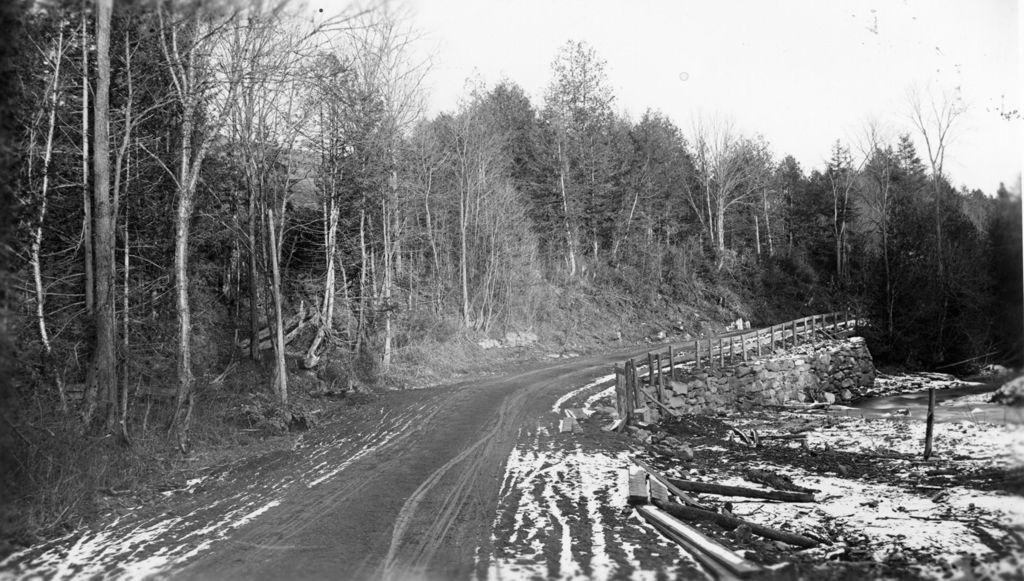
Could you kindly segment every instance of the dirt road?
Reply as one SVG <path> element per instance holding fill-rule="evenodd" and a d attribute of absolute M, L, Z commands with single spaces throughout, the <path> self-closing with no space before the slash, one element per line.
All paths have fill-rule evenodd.
<path fill-rule="evenodd" d="M 546 414 L 559 396 L 605 373 L 622 355 L 529 365 L 505 375 L 438 388 L 392 393 L 369 405 L 356 423 L 326 425 L 301 439 L 292 450 L 265 455 L 227 467 L 181 490 L 169 509 L 131 513 L 104 528 L 42 546 L 21 557 L 8 572 L 18 577 L 35 572 L 53 578 L 99 575 L 130 578 L 150 576 L 199 579 L 408 579 L 467 578 L 486 573 L 491 553 L 490 538 L 507 457 L 523 434 L 521 427 Z"/>
<path fill-rule="evenodd" d="M 476 562 L 485 568 L 489 551 L 487 546 L 505 463 L 524 422 L 548 410 L 557 396 L 609 367 L 607 361 L 589 359 L 436 390 L 428 394 L 411 394 L 406 408 L 384 419 L 376 430 L 385 436 L 376 444 L 370 441 L 369 452 L 355 451 L 356 459 L 345 450 L 327 454 L 327 464 L 345 468 L 314 488 L 304 488 L 300 482 L 274 509 L 242 528 L 178 572 L 185 577 L 266 579 L 297 578 L 469 578 Z"/>

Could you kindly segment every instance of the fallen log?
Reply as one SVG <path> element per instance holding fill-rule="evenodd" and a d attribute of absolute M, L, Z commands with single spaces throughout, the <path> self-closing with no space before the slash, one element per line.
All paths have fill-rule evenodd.
<path fill-rule="evenodd" d="M 747 469 L 743 472 L 746 479 L 759 484 L 763 484 L 772 488 L 804 493 L 814 493 L 818 490 L 803 487 L 796 484 L 788 476 L 776 474 L 767 470 L 753 469 Z"/>
<path fill-rule="evenodd" d="M 691 492 L 714 494 L 724 496 L 740 496 L 750 498 L 757 498 L 787 502 L 814 502 L 814 497 L 811 493 L 770 490 L 761 490 L 738 486 L 723 485 L 685 480 L 668 478 L 669 482 L 680 489 Z"/>
<path fill-rule="evenodd" d="M 734 516 L 729 516 L 697 508 L 655 499 L 654 504 L 666 512 L 678 518 L 693 521 L 711 522 L 729 530 L 732 530 L 742 525 L 747 525 L 752 533 L 770 539 L 805 548 L 812 548 L 818 546 L 819 542 L 805 536 L 776 529 L 756 524 Z"/>
<path fill-rule="evenodd" d="M 760 567 L 745 559 L 733 551 L 711 539 L 698 530 L 679 521 L 662 509 L 648 505 L 636 507 L 640 515 L 664 534 L 692 554 L 700 563 L 711 571 L 716 579 L 725 579 L 746 578 L 762 571 Z"/>

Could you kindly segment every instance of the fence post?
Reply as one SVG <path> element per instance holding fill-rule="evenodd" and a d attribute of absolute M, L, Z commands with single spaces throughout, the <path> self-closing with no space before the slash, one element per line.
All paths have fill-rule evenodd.
<path fill-rule="evenodd" d="M 652 352 L 648 352 L 647 357 L 648 368 L 647 383 L 648 387 L 652 387 L 654 384 L 654 360 Z"/>
<path fill-rule="evenodd" d="M 792 321 L 793 344 L 794 349 L 798 344 L 797 325 L 797 320 Z"/>
<path fill-rule="evenodd" d="M 624 412 L 623 383 L 623 375 L 620 375 L 618 366 L 616 364 L 613 368 L 615 376 L 615 389 L 616 399 L 615 397 L 616 410 L 620 418 L 624 417 Z"/>
<path fill-rule="evenodd" d="M 762 354 L 762 341 L 761 336 L 763 331 L 759 329 L 756 333 L 756 341 L 757 357 L 761 358 Z"/>
<path fill-rule="evenodd" d="M 723 344 L 723 339 L 720 337 L 718 341 L 719 361 L 720 367 L 725 367 L 725 356 Z"/>
<path fill-rule="evenodd" d="M 747 335 L 741 336 L 741 340 L 744 362 L 749 361 L 748 354 Z"/>
<path fill-rule="evenodd" d="M 630 418 L 635 407 L 637 385 L 636 368 L 634 360 L 630 359 L 628 362 L 626 383 L 627 385 L 627 395 L 626 399 L 627 403 L 627 424 Z"/>
<path fill-rule="evenodd" d="M 670 381 L 675 379 L 674 366 L 674 354 L 672 345 L 669 345 L 668 350 L 668 357 L 669 379 Z"/>
<path fill-rule="evenodd" d="M 701 358 L 700 354 L 699 339 L 695 339 L 694 344 L 695 371 L 699 371 Z"/>
<path fill-rule="evenodd" d="M 712 345 L 712 338 L 708 337 L 708 344 L 709 347 L 708 352 L 708 365 L 709 369 L 714 369 L 714 357 Z"/>
<path fill-rule="evenodd" d="M 664 389 L 665 382 L 664 379 L 664 374 L 662 366 L 661 353 L 656 354 L 656 365 L 658 369 L 658 379 L 656 385 L 656 390 L 658 401 L 665 404 Z"/>

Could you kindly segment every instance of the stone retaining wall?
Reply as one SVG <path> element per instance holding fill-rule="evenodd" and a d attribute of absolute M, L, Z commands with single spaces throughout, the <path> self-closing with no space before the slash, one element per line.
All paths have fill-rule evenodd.
<path fill-rule="evenodd" d="M 790 401 L 845 402 L 857 399 L 868 388 L 873 386 L 875 375 L 872 357 L 863 339 L 858 336 L 849 339 L 832 341 L 803 346 L 781 353 L 722 368 L 706 369 L 682 375 L 676 370 L 676 380 L 666 383 L 663 402 L 670 408 L 681 413 L 699 413 L 724 407 L 744 409 Z M 641 387 L 650 393 L 656 396 L 652 388 Z"/>

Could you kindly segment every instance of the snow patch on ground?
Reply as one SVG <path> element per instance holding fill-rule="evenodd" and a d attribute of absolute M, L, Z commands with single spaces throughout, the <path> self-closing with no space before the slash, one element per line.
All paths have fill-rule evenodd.
<path fill-rule="evenodd" d="M 630 519 L 625 527 L 618 517 L 609 523 L 601 508 L 622 514 L 627 505 L 629 455 L 625 452 L 613 453 L 586 450 L 569 435 L 543 436 L 538 430 L 524 445 L 523 440 L 509 455 L 492 537 L 495 552 L 487 573 L 490 580 L 534 578 L 583 579 L 605 579 L 627 577 L 633 579 L 655 579 L 664 574 L 663 570 L 641 567 L 640 555 L 645 549 L 629 539 L 639 536 L 648 545 L 655 545 L 658 551 L 677 560 L 687 558 L 681 550 L 640 519 Z M 552 554 L 552 542 L 544 543 L 552 534 L 558 537 L 556 554 Z M 583 538 L 590 544 L 587 548 L 578 546 Z"/>
<path fill-rule="evenodd" d="M 608 382 L 615 380 L 615 373 L 608 375 L 599 377 L 590 383 L 569 392 L 560 397 L 554 404 L 551 409 L 552 412 L 557 413 L 561 413 L 561 407 L 568 401 L 574 397 L 588 390 Z"/>

